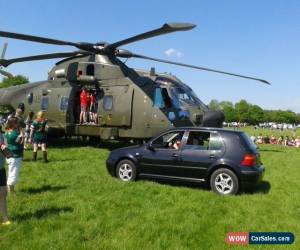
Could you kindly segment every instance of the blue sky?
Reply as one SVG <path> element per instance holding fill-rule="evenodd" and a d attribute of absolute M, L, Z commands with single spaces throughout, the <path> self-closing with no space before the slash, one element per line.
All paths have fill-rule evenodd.
<path fill-rule="evenodd" d="M 300 54 L 300 1 L 253 0 L 249 1 L 230 0 L 218 1 L 214 0 L 206 1 L 197 0 L 189 1 L 174 0 L 170 1 L 130 1 L 112 0 L 108 1 L 92 0 L 87 1 L 69 0 L 53 0 L 49 1 L 35 0 L 28 1 L 0 0 L 0 30 L 31 34 L 73 41 L 87 41 L 91 42 L 104 41 L 113 42 L 147 30 L 159 27 L 166 22 L 190 22 L 197 24 L 197 28 L 186 32 L 180 32 L 154 38 L 129 45 L 125 47 L 137 53 L 201 66 L 205 66 L 237 73 L 263 78 L 271 82 L 273 86 L 267 86 L 254 81 L 247 80 L 163 64 L 134 59 L 128 61 L 129 66 L 146 69 L 155 66 L 157 71 L 164 72 L 171 72 L 190 85 L 201 99 L 207 103 L 212 99 L 227 100 L 235 102 L 242 98 L 266 108 L 272 108 L 291 109 L 300 113 L 300 82 L 299 78 Z M 72 51 L 73 47 L 63 47 L 4 39 L 0 39 L 0 47 L 6 41 L 10 42 L 6 58 L 60 51 Z M 48 71 L 56 60 L 35 62 L 12 65 L 8 69 L 15 74 L 23 74 L 29 76 L 31 81 L 46 79 Z M 169 48 L 176 52 L 166 54 Z"/>

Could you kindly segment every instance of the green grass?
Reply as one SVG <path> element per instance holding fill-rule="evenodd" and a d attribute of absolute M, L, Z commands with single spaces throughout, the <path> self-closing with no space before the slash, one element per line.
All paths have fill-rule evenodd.
<path fill-rule="evenodd" d="M 272 246 L 260 245 L 247 247 L 253 249 L 300 249 L 300 244 L 297 238 L 300 234 L 300 149 L 261 145 L 262 160 L 266 166 L 265 183 L 254 193 L 228 197 L 221 197 L 203 188 L 163 184 L 147 181 L 140 181 L 132 183 L 124 183 L 109 176 L 105 168 L 105 161 L 110 150 L 72 145 L 65 148 L 50 148 L 50 164 L 30 163 L 30 152 L 26 152 L 16 196 L 9 197 L 9 211 L 14 224 L 8 228 L 0 227 L 0 249 L 148 249 L 244 249 L 244 247 L 226 245 L 225 236 L 227 232 L 236 231 L 290 231 L 296 235 L 296 243 L 291 246 Z"/>

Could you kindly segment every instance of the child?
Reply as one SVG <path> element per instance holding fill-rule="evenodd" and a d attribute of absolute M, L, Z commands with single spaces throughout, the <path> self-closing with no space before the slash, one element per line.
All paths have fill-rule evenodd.
<path fill-rule="evenodd" d="M 12 157 L 8 159 L 7 158 L 8 170 L 8 177 L 7 179 L 8 191 L 12 193 L 15 192 L 15 186 L 17 182 L 19 177 L 19 173 L 21 165 L 23 154 L 23 138 L 21 133 L 19 129 L 18 119 L 14 117 L 9 119 L 6 126 L 6 130 L 5 137 L 7 142 L 8 148 L 8 150 L 12 153 Z"/>
<path fill-rule="evenodd" d="M 80 105 L 81 109 L 80 116 L 80 124 L 86 124 L 87 120 L 88 104 L 88 93 L 86 89 L 87 88 L 83 88 L 83 89 L 80 94 Z"/>
<path fill-rule="evenodd" d="M 40 111 L 39 111 L 37 115 L 37 117 L 33 122 L 31 126 L 31 129 L 30 138 L 33 138 L 33 154 L 32 161 L 36 161 L 37 157 L 37 153 L 39 144 L 40 144 L 42 149 L 44 161 L 46 163 L 48 163 L 47 150 L 46 144 L 47 138 L 46 128 L 47 126 L 47 121 L 44 117 L 44 112 Z"/>
<path fill-rule="evenodd" d="M 31 126 L 33 122 L 34 111 L 30 111 L 25 121 L 25 126 L 26 124 L 25 131 L 25 136 L 24 145 L 24 149 L 27 149 L 28 147 L 29 142 L 30 140 L 30 136 Z"/>
<path fill-rule="evenodd" d="M 5 145 L 3 136 L 2 135 L 1 130 L 0 133 L 0 177 L 0 216 L 2 216 L 2 220 L 1 224 L 4 226 L 6 225 L 10 225 L 11 223 L 8 218 L 7 211 L 7 205 L 6 198 L 7 194 L 6 179 L 6 174 L 4 166 L 5 164 L 5 157 L 1 152 L 6 149 L 6 145 Z"/>
<path fill-rule="evenodd" d="M 96 110 L 96 99 L 94 93 L 91 93 L 90 96 L 90 111 L 89 109 L 90 113 L 90 123 L 96 124 L 95 116 Z"/>

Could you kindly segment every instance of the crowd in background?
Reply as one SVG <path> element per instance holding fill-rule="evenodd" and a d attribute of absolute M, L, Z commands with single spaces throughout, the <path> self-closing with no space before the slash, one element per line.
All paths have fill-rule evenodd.
<path fill-rule="evenodd" d="M 275 137 L 274 135 L 268 136 L 269 135 L 263 136 L 261 134 L 257 136 L 251 136 L 251 139 L 257 144 L 267 144 L 280 145 L 296 147 L 300 147 L 300 136 L 294 137 L 296 136 L 283 136 Z"/>

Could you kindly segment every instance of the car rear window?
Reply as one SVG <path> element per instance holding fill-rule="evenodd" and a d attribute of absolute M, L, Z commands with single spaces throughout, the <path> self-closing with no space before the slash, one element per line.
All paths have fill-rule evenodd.
<path fill-rule="evenodd" d="M 245 142 L 247 147 L 254 151 L 257 151 L 258 147 L 257 146 L 246 133 L 242 132 L 241 135 L 242 140 Z"/>

